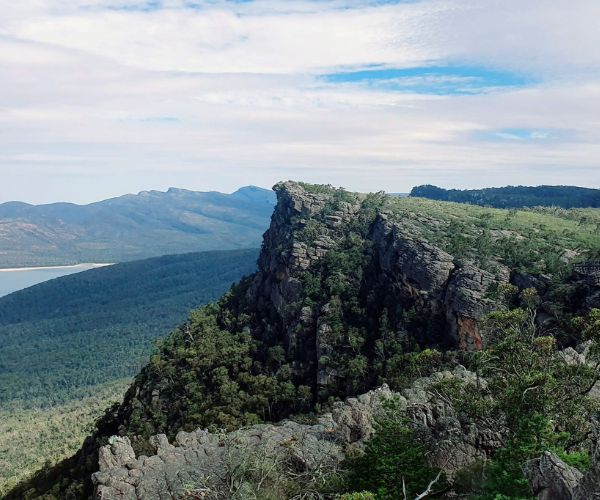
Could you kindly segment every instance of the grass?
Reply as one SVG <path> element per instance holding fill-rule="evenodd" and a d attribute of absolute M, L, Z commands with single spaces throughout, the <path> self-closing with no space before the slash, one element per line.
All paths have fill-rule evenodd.
<path fill-rule="evenodd" d="M 456 203 L 435 201 L 419 198 L 391 198 L 384 209 L 392 214 L 394 219 L 400 222 L 407 233 L 423 238 L 460 258 L 476 261 L 484 267 L 491 263 L 502 263 L 511 265 L 510 258 L 520 251 L 519 262 L 524 263 L 527 271 L 553 274 L 552 261 L 559 260 L 566 265 L 600 255 L 600 209 L 575 209 L 567 210 L 553 207 L 516 210 L 496 209 Z"/>
<path fill-rule="evenodd" d="M 92 388 L 87 396 L 61 405 L 42 409 L 31 409 L 16 403 L 0 407 L 0 498 L 15 485 L 32 474 L 46 464 L 53 464 L 72 455 L 81 445 L 85 437 L 92 431 L 95 420 L 103 414 L 105 409 L 115 402 L 121 400 L 126 389 L 130 383 L 130 379 L 123 379 Z"/>

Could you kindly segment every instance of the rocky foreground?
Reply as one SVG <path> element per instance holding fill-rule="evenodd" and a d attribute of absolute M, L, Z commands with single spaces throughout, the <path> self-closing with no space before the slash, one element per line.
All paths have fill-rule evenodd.
<path fill-rule="evenodd" d="M 460 366 L 453 371 L 444 371 L 416 380 L 411 387 L 398 393 L 391 391 L 387 385 L 357 397 L 336 404 L 331 412 L 321 415 L 313 424 L 304 424 L 289 420 L 276 424 L 262 424 L 228 433 L 214 433 L 201 429 L 191 432 L 179 432 L 172 445 L 163 433 L 149 440 L 156 450 L 154 455 L 137 457 L 127 437 L 112 437 L 109 444 L 99 450 L 99 471 L 91 476 L 95 487 L 94 498 L 98 500 L 142 500 L 196 498 L 244 498 L 248 470 L 255 468 L 266 477 L 272 469 L 283 468 L 287 474 L 305 481 L 339 470 L 346 455 L 361 444 L 375 432 L 375 421 L 387 402 L 394 401 L 399 418 L 405 418 L 429 446 L 428 463 L 442 469 L 449 475 L 474 463 L 488 458 L 501 446 L 506 437 L 501 426 L 490 428 L 461 419 L 453 407 L 435 392 L 434 386 L 440 382 L 456 379 L 472 384 L 485 384 L 473 373 Z M 585 474 L 563 462 L 558 456 L 549 452 L 525 465 L 524 471 L 533 493 L 541 500 L 586 500 L 600 498 L 600 441 L 596 440 L 592 468 Z"/>
<path fill-rule="evenodd" d="M 386 401 L 396 401 L 399 418 L 407 418 L 417 430 L 424 441 L 431 444 L 429 462 L 434 466 L 442 468 L 449 474 L 474 462 L 486 458 L 501 445 L 503 438 L 501 429 L 488 429 L 460 420 L 452 406 L 431 392 L 431 386 L 453 377 L 476 385 L 476 375 L 459 366 L 453 372 L 445 371 L 418 380 L 408 389 L 396 394 L 386 385 L 362 395 L 336 404 L 332 411 L 323 415 L 313 424 L 303 424 L 288 420 L 278 424 L 263 424 L 229 433 L 213 433 L 200 429 L 190 433 L 180 431 L 172 445 L 162 433 L 150 439 L 157 452 L 152 456 L 136 456 L 128 438 L 115 436 L 99 452 L 99 471 L 93 475 L 96 499 L 141 500 L 195 498 L 244 498 L 244 469 L 256 467 L 265 471 L 272 467 L 283 467 L 291 477 L 303 476 L 303 480 L 338 470 L 348 452 L 373 434 L 375 421 Z"/>

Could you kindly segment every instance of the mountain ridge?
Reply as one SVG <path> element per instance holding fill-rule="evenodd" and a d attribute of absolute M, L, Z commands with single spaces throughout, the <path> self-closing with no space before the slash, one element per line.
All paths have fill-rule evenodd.
<path fill-rule="evenodd" d="M 85 262 L 118 262 L 172 254 L 211 250 L 224 250 L 257 247 L 267 226 L 274 202 L 272 191 L 249 185 L 230 194 L 214 192 L 199 192 L 173 188 L 165 192 L 149 191 L 110 199 L 85 205 L 58 203 L 43 205 L 30 205 L 19 202 L 10 202 L 0 205 L 0 268 L 48 265 L 64 265 Z"/>

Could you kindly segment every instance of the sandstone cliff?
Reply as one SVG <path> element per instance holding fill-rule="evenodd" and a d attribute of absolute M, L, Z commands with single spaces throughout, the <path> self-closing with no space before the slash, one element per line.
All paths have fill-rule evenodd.
<path fill-rule="evenodd" d="M 340 370 L 322 364 L 342 348 L 330 336 L 331 295 L 323 294 L 316 303 L 306 305 L 306 275 L 312 271 L 322 281 L 324 272 L 318 263 L 331 254 L 345 254 L 348 235 L 354 236 L 353 246 L 361 249 L 361 268 L 353 270 L 354 275 L 361 277 L 355 292 L 356 298 L 376 321 L 384 309 L 394 331 L 406 331 L 408 336 L 422 347 L 432 345 L 470 350 L 481 348 L 483 342 L 478 327 L 478 319 L 498 305 L 490 298 L 490 292 L 510 279 L 510 269 L 496 264 L 493 272 L 480 269 L 472 261 L 458 267 L 455 257 L 431 243 L 416 228 L 414 221 L 403 219 L 387 209 L 388 200 L 381 197 L 375 210 L 366 209 L 365 197 L 342 197 L 337 191 L 325 190 L 315 192 L 300 183 L 287 182 L 275 185 L 278 201 L 270 227 L 265 235 L 258 270 L 245 297 L 256 309 L 273 311 L 280 324 L 279 333 L 289 356 L 294 359 L 296 368 L 304 373 L 316 368 L 319 385 L 334 384 Z M 405 317 L 409 314 L 415 319 L 410 326 Z M 367 303 L 368 294 L 374 294 L 377 299 Z"/>

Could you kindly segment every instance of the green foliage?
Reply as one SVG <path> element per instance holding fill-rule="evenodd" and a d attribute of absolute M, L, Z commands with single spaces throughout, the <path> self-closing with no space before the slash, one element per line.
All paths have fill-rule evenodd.
<path fill-rule="evenodd" d="M 546 206 L 567 208 L 580 207 L 600 207 L 600 190 L 570 186 L 539 186 L 535 187 L 517 186 L 510 186 L 499 188 L 489 188 L 474 190 L 445 189 L 430 185 L 423 185 L 412 188 L 410 196 L 427 198 L 436 200 L 449 201 L 496 207 L 497 208 L 516 208 Z"/>
<path fill-rule="evenodd" d="M 538 414 L 534 414 L 520 418 L 514 434 L 509 441 L 508 445 L 497 452 L 493 461 L 485 469 L 485 480 L 482 491 L 490 497 L 500 495 L 511 499 L 531 498 L 528 482 L 522 472 L 522 466 L 527 460 L 538 457 L 545 451 L 556 449 L 560 444 L 561 436 L 555 432 L 551 421 L 548 417 Z"/>
<path fill-rule="evenodd" d="M 579 334 L 581 339 L 586 341 L 588 340 L 592 340 L 596 342 L 600 342 L 600 309 L 593 309 L 585 316 L 581 316 L 577 317 L 572 320 L 572 326 Z"/>
<path fill-rule="evenodd" d="M 376 500 L 376 495 L 370 492 L 362 491 L 364 492 L 360 492 L 348 493 L 344 494 L 339 497 L 339 500 Z"/>
<path fill-rule="evenodd" d="M 9 489 L 42 467 L 49 467 L 70 456 L 80 447 L 83 440 L 94 428 L 93 422 L 101 416 L 110 404 L 121 400 L 130 381 L 126 379 L 101 385 L 81 394 L 81 398 L 48 408 L 40 409 L 32 409 L 19 402 L 13 402 L 0 406 L 0 497 L 7 493 Z"/>
<path fill-rule="evenodd" d="M 280 346 L 272 346 L 266 352 L 264 357 L 258 355 L 263 346 L 247 332 L 232 332 L 222 327 L 219 318 L 219 305 L 211 304 L 193 312 L 187 323 L 159 344 L 157 352 L 151 357 L 150 362 L 136 380 L 136 385 L 153 387 L 161 396 L 158 401 L 149 402 L 144 395 L 130 394 L 127 418 L 128 424 L 127 431 L 135 434 L 148 435 L 160 432 L 174 434 L 181 429 L 191 430 L 200 427 L 232 429 L 266 420 L 274 420 L 295 410 L 300 411 L 306 408 L 310 400 L 306 386 L 294 384 L 291 370 L 285 359 L 285 353 Z"/>
<path fill-rule="evenodd" d="M 580 209 L 560 210 L 535 208 L 509 211 L 444 201 L 437 201 L 421 198 L 394 198 L 385 203 L 385 210 L 402 222 L 403 230 L 406 234 L 429 242 L 444 249 L 454 256 L 457 262 L 472 261 L 483 268 L 495 272 L 499 260 L 513 269 L 536 275 L 543 274 L 550 275 L 558 281 L 563 280 L 571 272 L 571 263 L 600 255 L 600 211 L 596 209 Z"/>
<path fill-rule="evenodd" d="M 591 460 L 589 454 L 586 450 L 567 452 L 565 450 L 557 449 L 556 452 L 560 459 L 564 461 L 568 465 L 576 468 L 580 471 L 585 472 L 590 468 L 591 464 Z"/>
<path fill-rule="evenodd" d="M 540 335 L 535 324 L 535 307 L 539 299 L 531 289 L 521 293 L 521 301 L 530 308 L 495 312 L 487 316 L 482 325 L 491 344 L 483 351 L 473 354 L 472 365 L 486 379 L 487 384 L 473 385 L 455 381 L 438 384 L 437 390 L 453 401 L 457 409 L 467 414 L 471 418 L 496 427 L 502 422 L 507 437 L 505 446 L 497 452 L 492 462 L 485 467 L 481 498 L 530 498 L 528 483 L 522 474 L 522 466 L 526 460 L 538 457 L 545 451 L 552 451 L 579 465 L 586 463 L 586 454 L 580 447 L 590 432 L 591 418 L 600 408 L 597 402 L 586 395 L 599 377 L 598 365 L 590 364 L 567 363 L 557 350 L 555 338 Z M 588 356 L 592 362 L 593 348 Z"/>
<path fill-rule="evenodd" d="M 404 498 L 403 483 L 406 489 L 407 498 L 412 498 L 425 490 L 431 481 L 435 479 L 439 471 L 428 466 L 426 460 L 427 449 L 416 439 L 414 431 L 407 427 L 406 423 L 396 418 L 392 413 L 381 419 L 378 424 L 374 436 L 367 442 L 364 452 L 353 458 L 348 459 L 347 464 L 348 489 L 352 491 L 367 491 L 375 498 L 382 500 L 395 500 L 399 498 Z M 440 478 L 435 489 L 443 489 L 444 479 Z"/>
<path fill-rule="evenodd" d="M 51 405 L 77 398 L 90 387 L 116 379 L 134 376 L 146 362 L 154 340 L 162 337 L 185 319 L 191 308 L 215 299 L 228 289 L 231 283 L 255 270 L 257 250 L 236 251 L 199 253 L 164 257 L 121 264 L 65 277 L 47 282 L 0 299 L 0 404 L 13 400 L 21 400 L 30 406 Z"/>
<path fill-rule="evenodd" d="M 484 325 L 493 341 L 490 348 L 476 355 L 476 362 L 481 374 L 489 380 L 487 392 L 493 396 L 495 407 L 505 415 L 510 428 L 518 430 L 522 418 L 538 414 L 551 416 L 556 428 L 570 434 L 569 443 L 581 442 L 589 431 L 589 420 L 597 405 L 586 395 L 598 377 L 598 372 L 592 364 L 569 364 L 558 354 L 555 338 L 545 337 L 537 332 L 534 319 L 534 309 L 516 310 L 491 314 Z"/>
<path fill-rule="evenodd" d="M 315 242 L 322 233 L 322 226 L 318 222 L 313 219 L 309 219 L 304 225 L 304 226 L 297 236 L 298 240 L 307 244 L 313 245 Z"/>
<path fill-rule="evenodd" d="M 485 469 L 481 498 L 497 498 L 500 494 L 501 498 L 514 499 L 532 499 L 529 485 L 522 472 L 522 465 L 528 460 L 539 457 L 544 451 L 551 451 L 556 454 L 568 464 L 582 471 L 588 470 L 590 463 L 590 459 L 586 450 L 567 452 L 564 447 L 567 435 L 556 431 L 552 421 L 549 417 L 537 414 L 521 418 L 515 433 L 506 446 L 497 452 L 493 460 Z"/>

